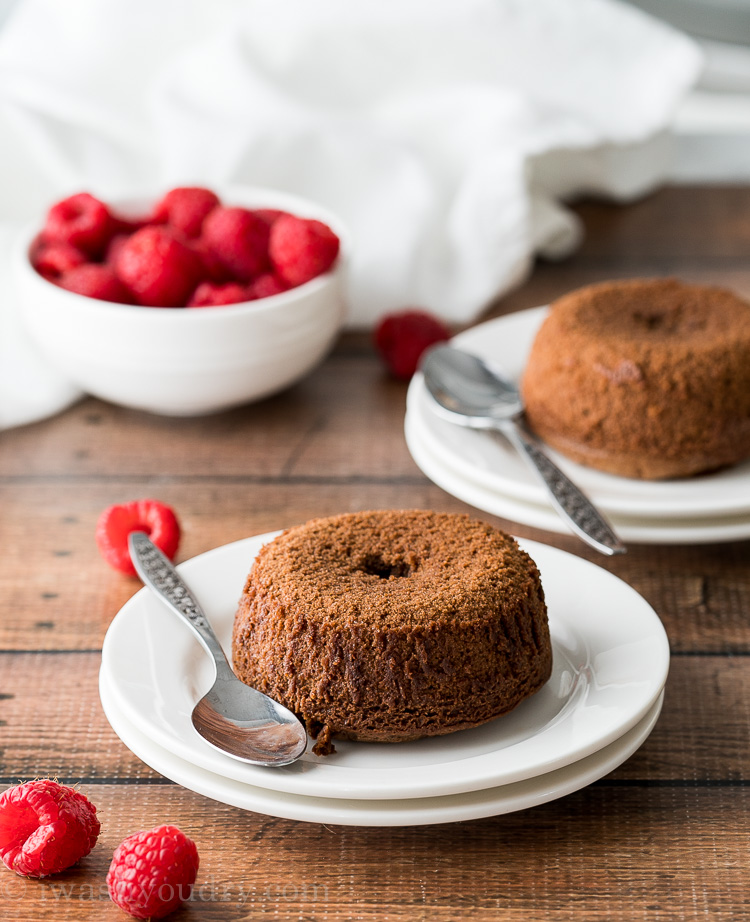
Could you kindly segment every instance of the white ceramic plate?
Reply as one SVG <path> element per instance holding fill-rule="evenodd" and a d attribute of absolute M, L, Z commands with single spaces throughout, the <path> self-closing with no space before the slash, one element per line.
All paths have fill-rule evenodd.
<path fill-rule="evenodd" d="M 428 478 L 447 492 L 474 507 L 509 520 L 558 533 L 568 533 L 569 529 L 552 507 L 516 499 L 503 493 L 493 491 L 450 467 L 450 456 L 442 453 L 438 456 L 431 451 L 424 436 L 424 422 L 419 416 L 408 410 L 405 421 L 405 438 L 413 460 Z M 627 543 L 654 544 L 703 544 L 732 541 L 750 538 L 750 514 L 720 517 L 681 518 L 673 519 L 666 518 L 654 519 L 626 517 L 611 512 L 608 517 L 620 538 Z"/>
<path fill-rule="evenodd" d="M 550 454 L 559 466 L 594 502 L 604 513 L 652 519 L 735 515 L 750 512 L 750 460 L 717 473 L 677 480 L 653 482 L 617 477 L 577 464 L 549 448 Z M 431 409 L 432 399 L 427 391 L 421 374 L 416 374 L 410 384 L 407 400 L 408 412 L 419 418 L 424 446 L 439 457 L 464 479 L 473 481 L 487 490 L 529 503 L 549 507 L 546 492 L 514 449 L 482 432 L 464 429 L 436 416 Z M 454 338 L 455 344 L 490 361 L 515 380 L 520 379 L 536 332 L 549 308 L 542 307 L 511 314 L 473 327 Z"/>
<path fill-rule="evenodd" d="M 639 594 L 612 574 L 582 559 L 535 542 L 521 541 L 540 567 L 548 606 L 555 661 L 552 678 L 539 692 L 508 715 L 473 730 L 402 744 L 336 742 L 337 753 L 323 759 L 308 753 L 291 766 L 271 769 L 243 764 L 211 748 L 197 735 L 189 719 L 193 706 L 213 682 L 213 666 L 191 631 L 148 590 L 143 588 L 121 609 L 109 628 L 103 646 L 102 670 L 118 708 L 138 730 L 181 759 L 229 779 L 293 794 L 333 798 L 398 799 L 461 793 L 519 781 L 565 766 L 605 747 L 635 726 L 651 708 L 666 680 L 669 662 L 668 640 L 658 616 Z M 180 565 L 180 571 L 200 600 L 225 649 L 229 649 L 235 607 L 256 552 L 274 535 L 261 535 L 216 549 Z"/>
<path fill-rule="evenodd" d="M 571 765 L 528 780 L 480 791 L 444 796 L 394 800 L 337 799 L 295 795 L 253 786 L 212 773 L 178 757 L 143 734 L 126 718 L 117 703 L 103 672 L 100 676 L 100 695 L 104 711 L 114 731 L 131 751 L 153 769 L 186 788 L 220 802 L 255 812 L 295 820 L 329 824 L 367 826 L 407 826 L 464 821 L 522 810 L 554 800 L 589 785 L 614 769 L 632 755 L 649 735 L 659 716 L 663 698 L 663 692 L 641 721 L 619 739 L 595 753 Z"/>

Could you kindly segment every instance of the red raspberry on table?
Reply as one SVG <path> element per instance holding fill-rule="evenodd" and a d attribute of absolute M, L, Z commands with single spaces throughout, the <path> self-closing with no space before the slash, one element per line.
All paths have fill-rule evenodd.
<path fill-rule="evenodd" d="M 199 187 L 179 187 L 171 190 L 158 202 L 153 211 L 152 220 L 157 223 L 166 223 L 177 229 L 187 237 L 194 238 L 200 235 L 203 223 L 208 214 L 221 203 L 218 196 L 210 190 Z"/>
<path fill-rule="evenodd" d="M 56 281 L 66 272 L 87 262 L 87 257 L 77 248 L 67 243 L 54 241 L 46 243 L 41 242 L 32 248 L 31 261 L 34 268 L 37 272 L 49 281 Z"/>
<path fill-rule="evenodd" d="M 374 342 L 378 351 L 392 373 L 398 378 L 409 379 L 415 372 L 422 354 L 430 345 L 449 339 L 452 334 L 448 327 L 440 320 L 424 310 L 410 309 L 385 315 L 378 324 L 374 332 Z"/>
<path fill-rule="evenodd" d="M 272 296 L 283 292 L 289 290 L 290 286 L 282 279 L 270 272 L 259 275 L 251 282 L 247 288 L 247 300 L 253 300 Z"/>
<path fill-rule="evenodd" d="M 106 205 L 86 192 L 73 195 L 57 203 L 50 208 L 43 231 L 44 240 L 68 243 L 92 257 L 97 257 L 102 255 L 115 227 L 114 220 Z"/>
<path fill-rule="evenodd" d="M 199 255 L 190 247 L 177 238 L 172 230 L 163 226 L 147 226 L 136 232 L 116 250 L 114 266 L 117 275 L 139 304 L 157 307 L 176 307 L 185 305 L 190 294 L 206 274 L 205 266 Z"/>
<path fill-rule="evenodd" d="M 126 912 L 139 919 L 160 919 L 177 909 L 183 901 L 189 899 L 199 866 L 199 857 L 195 843 L 176 826 L 163 825 L 153 829 L 136 833 L 123 840 L 115 851 L 106 879 L 109 894 L 114 903 Z"/>
<path fill-rule="evenodd" d="M 129 292 L 120 281 L 111 266 L 97 263 L 84 263 L 67 271 L 58 279 L 57 284 L 62 288 L 90 298 L 119 303 L 132 304 L 133 299 Z"/>
<path fill-rule="evenodd" d="M 39 779 L 7 788 L 0 797 L 0 857 L 6 866 L 20 875 L 30 877 L 43 877 L 65 870 L 87 855 L 95 845 L 100 829 L 95 806 L 80 792 L 49 779 Z"/>
<path fill-rule="evenodd" d="M 268 268 L 268 246 L 270 227 L 266 221 L 250 210 L 237 207 L 217 207 L 208 215 L 203 224 L 202 241 L 234 278 L 240 281 L 248 282 L 256 275 Z"/>
<path fill-rule="evenodd" d="M 154 544 L 169 558 L 173 559 L 179 546 L 180 528 L 177 518 L 172 508 L 156 500 L 144 499 L 123 504 L 112 505 L 104 510 L 97 521 L 95 537 L 98 548 L 103 558 L 114 568 L 129 575 L 137 575 L 128 549 L 128 535 L 134 531 L 142 531 L 148 534 Z"/>
<path fill-rule="evenodd" d="M 298 286 L 327 271 L 334 263 L 339 253 L 340 241 L 336 234 L 326 225 L 320 221 L 300 218 L 292 215 L 280 215 L 271 226 L 269 245 L 269 256 L 274 270 L 292 287 Z"/>
<path fill-rule="evenodd" d="M 212 282 L 203 282 L 198 286 L 186 305 L 191 308 L 200 307 L 219 306 L 233 304 L 249 300 L 247 289 L 236 283 L 217 284 Z"/>

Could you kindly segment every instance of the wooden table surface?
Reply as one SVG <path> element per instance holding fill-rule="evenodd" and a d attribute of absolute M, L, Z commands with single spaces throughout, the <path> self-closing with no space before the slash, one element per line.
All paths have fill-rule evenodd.
<path fill-rule="evenodd" d="M 387 377 L 364 334 L 346 334 L 322 367 L 292 389 L 263 403 L 203 419 L 164 419 L 87 399 L 53 419 L 2 433 L 0 440 L 0 787 L 42 775 L 77 785 L 98 805 L 103 830 L 94 851 L 70 872 L 37 882 L 0 870 L 0 920 L 104 920 L 125 918 L 107 898 L 104 880 L 114 847 L 128 834 L 164 822 L 176 823 L 196 840 L 202 858 L 195 898 L 174 919 L 385 920 L 668 920 L 750 918 L 748 729 L 750 712 L 750 542 L 696 546 L 633 546 L 627 555 L 608 561 L 570 537 L 547 533 L 471 510 L 429 482 L 410 459 L 402 433 L 406 386 Z M 594 561 L 628 582 L 657 610 L 668 632 L 673 656 L 662 717 L 643 747 L 617 770 L 584 790 L 530 810 L 476 821 L 420 827 L 362 828 L 299 822 L 248 812 L 215 802 L 165 780 L 135 757 L 111 730 L 99 702 L 97 683 L 102 642 L 112 617 L 140 585 L 104 565 L 92 538 L 98 513 L 109 504 L 146 496 L 155 496 L 175 506 L 185 527 L 179 560 L 238 539 L 303 522 L 311 517 L 377 507 L 420 507 L 474 513 L 521 536 L 535 538 Z M 530 281 L 495 307 L 493 315 L 535 306 L 584 283 L 614 277 L 673 274 L 692 281 L 725 284 L 750 297 L 750 190 L 721 188 L 667 189 L 629 207 L 589 202 L 578 207 L 588 229 L 584 247 L 566 263 L 538 265 Z"/>

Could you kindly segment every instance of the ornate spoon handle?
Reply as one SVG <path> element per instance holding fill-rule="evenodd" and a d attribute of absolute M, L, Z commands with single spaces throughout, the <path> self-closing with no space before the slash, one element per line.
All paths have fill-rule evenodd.
<path fill-rule="evenodd" d="M 226 657 L 217 638 L 200 605 L 167 557 L 154 545 L 144 532 L 132 532 L 129 536 L 129 547 L 134 566 L 141 580 L 176 614 L 188 624 L 206 649 L 214 658 L 219 669 L 227 664 Z"/>
<path fill-rule="evenodd" d="M 522 425 L 512 420 L 497 422 L 497 429 L 510 440 L 548 489 L 552 501 L 561 516 L 578 536 L 593 548 L 607 555 L 623 553 L 627 550 L 607 521 L 575 484 L 558 468 L 537 443 L 525 430 Z"/>

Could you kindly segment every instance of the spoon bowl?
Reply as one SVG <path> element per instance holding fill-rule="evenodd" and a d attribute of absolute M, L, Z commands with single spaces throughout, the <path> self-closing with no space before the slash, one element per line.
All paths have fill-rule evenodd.
<path fill-rule="evenodd" d="M 307 746 L 307 736 L 304 726 L 291 711 L 261 692 L 247 685 L 236 677 L 203 610 L 170 561 L 143 532 L 132 532 L 129 536 L 130 553 L 136 570 L 143 582 L 176 614 L 190 627 L 214 661 L 216 673 L 212 687 L 196 704 L 192 713 L 192 725 L 207 743 L 230 757 L 253 765 L 280 766 L 294 762 L 304 753 Z"/>
<path fill-rule="evenodd" d="M 450 346 L 439 345 L 429 352 L 423 363 L 422 370 L 427 388 L 437 403 L 437 408 L 454 423 L 472 428 L 494 428 L 497 421 L 516 418 L 523 413 L 523 405 L 521 395 L 515 384 L 501 375 L 478 357 Z"/>

